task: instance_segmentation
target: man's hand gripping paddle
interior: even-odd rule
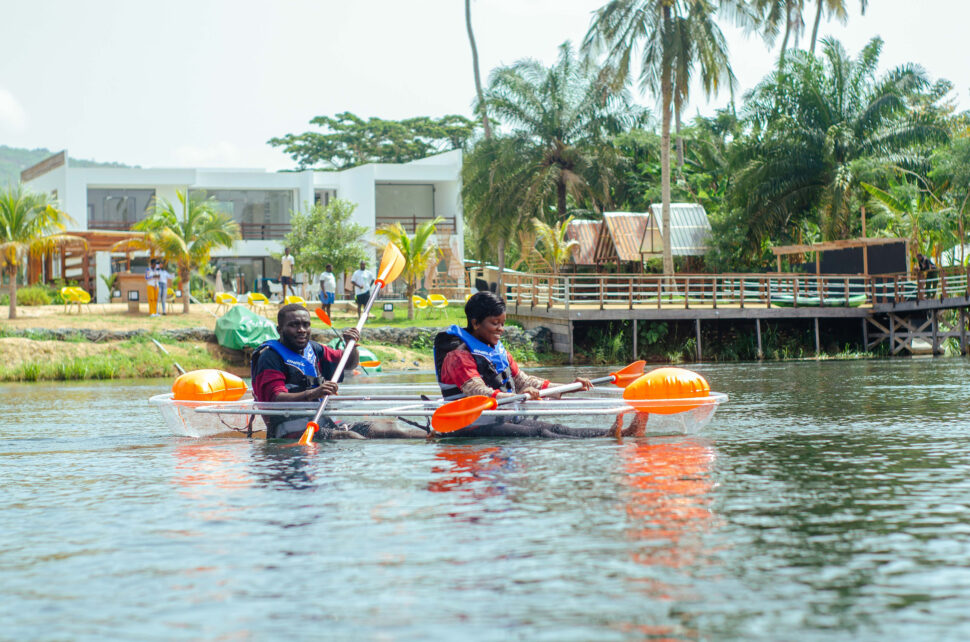
[[[380,292],[387,284],[393,281],[401,274],[405,267],[406,261],[398,248],[392,243],[388,243],[383,253],[378,272],[378,278],[374,281],[377,287],[373,289],[368,300],[356,325],[358,332],[362,330],[372,306]],[[305,445],[311,442],[315,433],[319,428],[318,422],[327,405],[329,395],[321,399],[320,404],[312,420],[308,423],[304,432],[297,444]],[[338,382],[356,343],[354,340],[349,340],[344,347],[342,356],[331,378],[331,382]]]
[[[335,336],[343,342],[343,337],[334,329],[330,318],[322,308],[316,308],[315,313],[322,322],[329,327]],[[367,367],[376,367],[380,365],[381,361],[363,361],[359,363],[365,374],[369,374]]]
[[[440,433],[452,432],[468,426],[478,419],[484,411],[494,409],[498,406],[527,400],[530,396],[523,394],[497,399],[486,396],[475,396],[462,398],[443,405],[433,413],[431,422],[434,430]],[[637,361],[618,371],[607,376],[591,380],[591,384],[612,383],[624,389],[643,374],[645,361]],[[573,383],[544,389],[539,392],[540,397],[550,396],[582,389],[582,383]]]

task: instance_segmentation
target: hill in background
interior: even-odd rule
[[[19,182],[21,171],[35,164],[56,153],[43,148],[33,149],[16,148],[0,145],[0,188],[4,188],[9,185],[13,185]],[[69,162],[72,167],[116,167],[121,168],[130,166],[120,163],[101,163],[93,161],[81,160],[70,157]]]

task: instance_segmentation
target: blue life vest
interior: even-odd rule
[[[508,355],[500,340],[494,347],[477,339],[466,330],[456,325],[452,325],[446,330],[437,334],[434,343],[434,357],[436,377],[444,399],[462,398],[463,394],[458,386],[443,383],[441,379],[441,368],[446,355],[464,344],[475,360],[478,371],[487,386],[506,392],[514,392]]]

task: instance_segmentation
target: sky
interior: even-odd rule
[[[0,14],[6,27],[0,43],[0,143],[13,147],[67,149],[72,157],[150,167],[220,167],[286,169],[295,166],[291,159],[265,142],[272,137],[311,130],[310,118],[346,111],[389,119],[460,114],[470,117],[475,91],[463,0],[84,0],[35,0],[3,3]],[[854,56],[873,35],[886,40],[880,61],[882,71],[909,62],[923,65],[932,79],[945,78],[955,83],[953,98],[959,109],[970,109],[970,47],[965,26],[970,23],[970,0],[870,0],[865,17],[859,14],[858,1],[849,0],[849,23],[823,22],[819,35],[837,37]],[[492,69],[529,57],[550,65],[557,57],[559,45],[568,40],[578,46],[590,25],[591,15],[605,0],[472,0],[472,18],[484,82]],[[741,93],[755,86],[776,62],[780,41],[771,49],[759,38],[722,23]],[[726,92],[708,101],[696,90],[684,120],[728,104]],[[646,94],[637,100],[655,108],[656,98]],[[812,13],[802,44],[810,37]]]

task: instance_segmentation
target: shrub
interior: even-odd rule
[[[18,305],[29,306],[33,306],[48,305],[52,302],[52,298],[46,287],[42,286],[30,286],[18,289],[17,294],[17,301]]]

